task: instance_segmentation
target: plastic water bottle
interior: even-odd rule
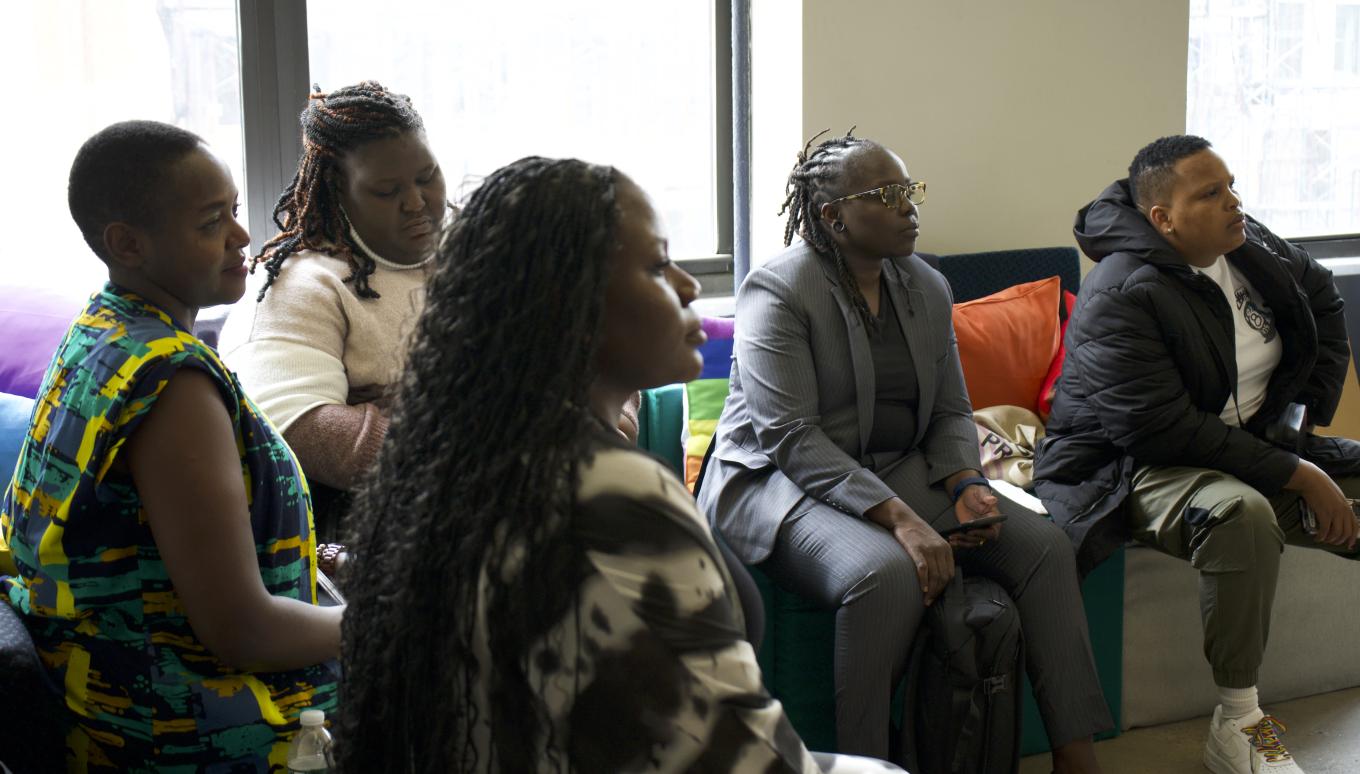
[[[330,772],[333,765],[331,750],[332,738],[324,726],[325,715],[323,710],[309,709],[301,713],[300,721],[301,727],[290,744],[287,759],[287,768],[289,772]]]

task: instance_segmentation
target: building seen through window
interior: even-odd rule
[[[1284,236],[1299,237],[1360,233],[1360,3],[1355,0],[1192,0],[1190,7],[1187,131],[1210,139],[1233,168],[1246,210]]]
[[[531,0],[500,3],[426,0],[387,4],[379,14],[369,0],[329,0],[308,5],[308,43],[311,77],[325,91],[370,78],[414,99],[455,200],[484,175],[524,155],[569,156],[614,165],[631,176],[654,197],[668,227],[673,258],[712,256],[717,246],[715,182],[714,26],[712,2],[655,3],[630,0],[593,0],[589,3]]]

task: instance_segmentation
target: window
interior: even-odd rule
[[[673,257],[713,256],[718,244],[716,208],[713,2],[662,3],[610,0],[579,3],[545,0],[498,3],[438,0],[388,4],[376,15],[371,0],[329,0],[309,5],[308,44],[311,78],[325,91],[371,78],[413,98],[454,195],[491,171],[524,155],[571,156],[614,165],[635,179],[655,199],[668,227]]]
[[[6,232],[5,282],[88,292],[105,274],[69,218],[65,182],[74,153],[87,136],[115,121],[141,117],[173,123],[202,135],[233,171],[245,213],[256,214],[253,250],[269,236],[268,212],[296,165],[297,116],[311,81],[331,89],[371,77],[412,96],[424,118],[454,195],[465,194],[483,174],[526,154],[573,156],[616,165],[652,194],[667,223],[675,258],[712,256],[731,241],[730,218],[720,227],[718,189],[732,183],[716,160],[732,149],[718,146],[717,124],[731,115],[717,106],[716,71],[715,2],[641,3],[624,0],[575,3],[523,0],[507,4],[429,1],[388,4],[377,14],[366,0],[274,3],[270,0],[19,0],[6,6],[6,24],[0,31],[0,65],[23,76],[17,111],[0,129],[0,140],[10,150],[8,183],[0,194],[0,224]],[[288,59],[310,43],[310,57]]]
[[[1294,2],[1278,2],[1270,6],[1266,21],[1271,30],[1271,41],[1272,45],[1271,58],[1275,76],[1281,79],[1294,79],[1302,76],[1303,68],[1304,8],[1302,3]]]
[[[1340,73],[1352,75],[1360,75],[1360,4],[1343,4],[1337,6],[1335,18],[1336,29],[1335,38],[1335,69]]]
[[[1235,172],[1245,208],[1279,234],[1293,238],[1360,234],[1357,181],[1360,174],[1360,79],[1353,77],[1360,53],[1360,5],[1351,0],[1312,0],[1306,3],[1277,0],[1197,0],[1190,5],[1187,131],[1210,139]]]
[[[106,276],[104,267],[90,251],[70,217],[65,184],[76,150],[89,135],[116,121],[138,118],[164,121],[200,134],[231,168],[238,188],[244,189],[236,4],[234,0],[79,0],[57,3],[46,0],[26,0],[5,5],[6,24],[0,31],[0,68],[19,77],[6,121],[0,123],[0,147],[6,148],[6,185],[0,187],[0,225],[5,235],[4,275],[6,283],[35,286],[63,285],[73,291],[90,292]]]
[[[1304,160],[1300,174],[1300,199],[1310,203],[1331,201],[1334,195],[1332,152],[1330,133],[1326,130],[1309,130],[1304,135]]]

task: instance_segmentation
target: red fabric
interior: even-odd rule
[[[1037,402],[1038,414],[1042,420],[1047,421],[1051,410],[1056,391],[1056,385],[1060,376],[1065,354],[1065,334],[1069,322],[1076,298],[1075,294],[1064,290],[1062,296],[1060,335],[1058,348],[1041,387]]]

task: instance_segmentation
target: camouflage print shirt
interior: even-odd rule
[[[0,505],[0,540],[11,549],[19,575],[0,579],[0,589],[24,618],[54,685],[63,686],[70,725],[66,737],[69,770],[280,772],[301,708],[335,709],[336,679],[328,664],[285,673],[247,673],[223,665],[195,636],[158,551],[133,479],[113,463],[176,371],[195,367],[213,377],[233,423],[261,577],[270,594],[315,602],[315,550],[308,491],[293,454],[213,351],[156,306],[121,288],[108,283],[70,327],[44,377],[16,471]]]
[[[545,634],[527,653],[530,685],[538,686],[554,726],[552,734],[572,770],[583,772],[766,772],[770,774],[821,771],[788,720],[780,703],[765,692],[754,650],[746,640],[743,614],[733,583],[707,525],[681,481],[658,461],[614,439],[601,438],[601,447],[582,468],[573,529],[583,549],[576,604],[557,620],[541,622]],[[479,771],[556,771],[558,762],[548,751],[545,739],[532,744],[511,739],[511,747],[530,760],[497,760],[490,744],[488,671],[474,690],[482,721],[475,733]],[[480,663],[489,671],[491,656],[486,627],[488,611],[481,604],[474,634]]]

